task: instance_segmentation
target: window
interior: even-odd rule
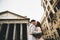
[[[60,29],[58,28],[57,27],[57,31],[60,37]]]
[[[46,6],[47,4],[47,0],[46,1]]]
[[[50,14],[51,22],[53,19],[54,15],[51,11]]]
[[[43,0],[45,1],[47,0]]]
[[[60,9],[60,0],[59,0],[56,6],[57,9]]]
[[[49,12],[50,8],[48,5],[48,10]]]
[[[58,16],[60,20],[60,13]]]
[[[45,11],[46,9],[46,8],[43,2],[43,7]]]
[[[45,28],[45,23],[44,26]]]
[[[56,33],[54,31],[54,35],[56,38]]]
[[[48,16],[48,12],[46,10],[46,16]]]
[[[47,0],[44,0],[46,4],[47,6]]]
[[[56,24],[56,21],[53,22]]]
[[[60,19],[60,16],[59,17]]]
[[[50,18],[48,16],[48,22],[51,22]]]
[[[48,30],[48,27],[45,28]]]
[[[55,6],[54,11],[57,12],[57,8]]]
[[[55,2],[52,0],[50,0],[51,5]]]
[[[53,31],[53,26],[52,29]]]
[[[53,16],[53,20],[57,21],[56,20],[56,16],[57,18],[56,14],[53,14],[54,18]]]

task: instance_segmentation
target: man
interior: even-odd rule
[[[36,40],[36,39],[32,34],[35,30],[35,26],[37,25],[37,21],[35,20],[31,20],[31,23],[29,27],[29,33],[28,40]]]

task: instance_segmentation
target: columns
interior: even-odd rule
[[[21,23],[20,32],[20,39],[22,40],[22,25]]]
[[[28,39],[29,35],[28,37],[29,33],[29,23],[27,23],[27,40],[28,40]]]
[[[23,40],[27,40],[27,24],[26,23],[22,23],[21,26],[21,30],[20,39]]]
[[[9,23],[7,28],[5,40],[7,40],[8,36],[9,27]]]
[[[2,24],[0,24],[0,30],[1,32],[1,28]]]
[[[15,40],[16,34],[16,24],[14,24],[14,29],[13,36],[13,40]]]
[[[27,24],[26,23],[22,23],[20,24],[20,23],[13,23],[11,24],[11,23],[6,23],[7,24],[6,33],[5,34],[2,34],[2,35],[6,35],[4,40],[27,40]],[[3,32],[4,27],[6,27],[3,25],[3,29],[2,29]],[[0,35],[1,35],[1,34]]]
[[[8,36],[7,40],[13,40],[13,34],[14,28],[14,24],[12,23],[13,24],[9,24],[9,29]]]

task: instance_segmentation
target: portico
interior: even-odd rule
[[[27,27],[29,24],[29,18],[21,16],[22,15],[18,15],[9,11],[3,11],[5,12],[1,12],[0,15],[0,40],[27,40],[27,33],[28,35],[27,31]]]

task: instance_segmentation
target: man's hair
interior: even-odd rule
[[[35,20],[31,20],[31,23],[37,21]]]

